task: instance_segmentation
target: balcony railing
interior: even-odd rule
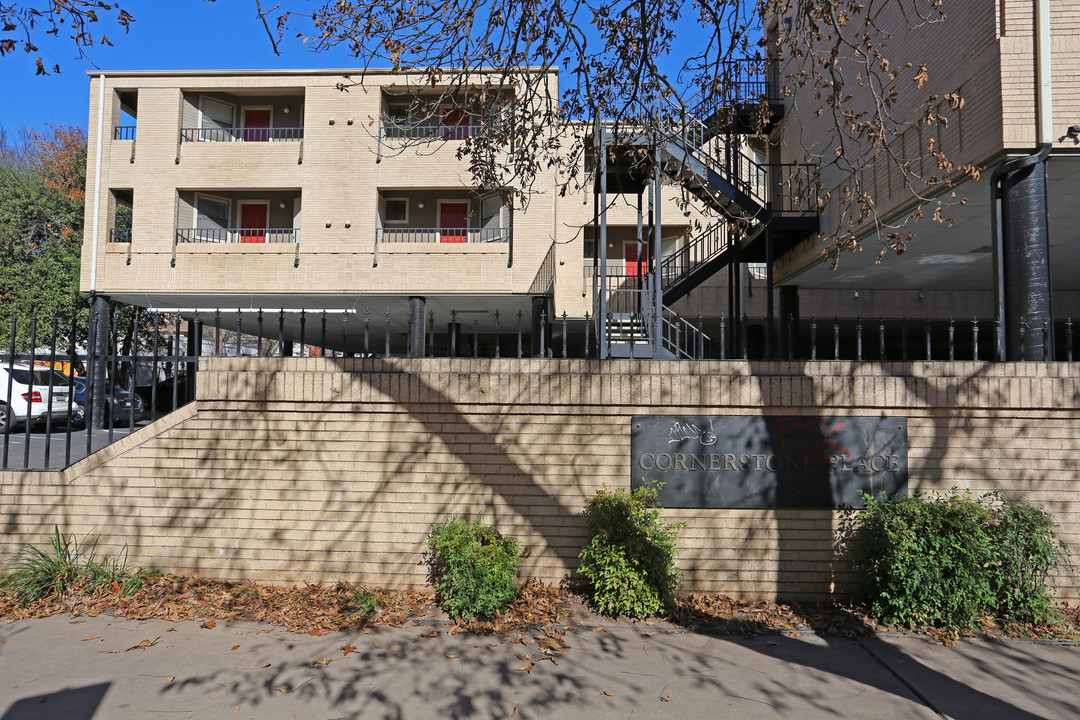
[[[377,233],[377,242],[382,243],[509,243],[511,238],[511,230],[507,228],[378,228]]]
[[[116,126],[114,129],[114,140],[129,140],[134,141],[136,138],[136,126]]]
[[[445,125],[434,123],[420,123],[416,124],[396,123],[384,120],[382,127],[383,139],[423,140],[464,140],[480,131],[481,125]]]
[[[298,229],[294,228],[179,228],[176,233],[176,243],[298,243]]]
[[[181,128],[181,141],[185,143],[198,142],[258,142],[302,140],[304,131],[301,127],[293,128]]]
[[[112,228],[108,230],[107,242],[111,243],[130,243],[132,230],[129,228]]]

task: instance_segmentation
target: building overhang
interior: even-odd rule
[[[966,199],[966,203],[953,205],[942,212],[943,216],[953,221],[940,223],[931,219],[932,207],[924,208],[925,217],[904,227],[902,232],[912,232],[916,235],[902,255],[888,251],[880,263],[876,262],[881,245],[874,232],[861,237],[862,250],[842,253],[835,271],[819,253],[825,246],[820,239],[801,244],[779,262],[778,279],[783,284],[812,288],[891,289],[993,291],[992,214],[990,179],[993,166],[985,168],[978,181],[964,180],[954,188],[957,200]],[[1080,205],[1074,198],[1080,183],[1080,154],[1059,154],[1051,156],[1048,167],[1050,249],[1052,286],[1055,291],[1079,291],[1080,287]],[[896,224],[909,214],[909,210],[887,223]]]

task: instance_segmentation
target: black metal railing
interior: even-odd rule
[[[816,215],[820,209],[820,197],[823,192],[819,177],[819,169],[816,165],[805,163],[771,163],[766,166],[769,185],[768,195],[774,215]]]
[[[204,142],[260,142],[302,140],[304,136],[304,130],[301,126],[290,128],[181,128],[181,143]]]
[[[711,118],[718,112],[726,111],[735,106],[762,102],[777,103],[782,101],[781,87],[778,62],[764,59],[746,58],[726,60],[722,63],[718,78],[702,100],[693,109],[693,114],[701,118]]]
[[[132,235],[132,228],[109,228],[107,236],[107,242],[112,243],[130,243]]]
[[[511,228],[447,228],[441,227],[413,228],[383,227],[377,229],[377,242],[390,244],[397,243],[508,243],[511,238]]]
[[[435,121],[414,123],[400,122],[384,119],[382,123],[382,138],[387,139],[420,140],[464,140],[479,133],[484,126],[479,124],[445,125]]]
[[[295,228],[179,228],[176,232],[176,243],[293,243],[298,242],[299,231]]]
[[[404,357],[418,346],[406,339],[420,335],[423,358],[593,358],[651,341],[657,318],[646,300],[648,277],[622,276],[600,324],[587,313],[581,318],[543,312],[535,319],[522,301],[510,312],[471,309],[414,313],[404,301],[394,307],[326,310],[198,309],[154,311],[115,305],[86,317],[85,306],[66,316],[43,312],[24,314],[0,306],[0,467],[59,469],[195,399],[198,358],[209,356],[287,357]],[[677,358],[878,362],[1003,361],[1004,330],[991,319],[777,318],[773,324],[774,343],[766,341],[770,325],[764,318],[686,317],[664,309],[662,347]],[[1050,361],[1074,362],[1080,359],[1080,344],[1071,318],[1050,324],[1020,325],[1019,361],[1038,359],[1024,354],[1025,340],[1056,349]],[[654,357],[635,346],[624,357]]]
[[[114,129],[114,140],[129,140],[134,141],[136,138],[136,126],[116,126]]]

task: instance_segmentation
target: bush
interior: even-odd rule
[[[477,521],[471,522],[455,517],[433,527],[427,541],[431,551],[431,568],[433,580],[444,609],[453,616],[466,618],[481,617],[488,618],[505,609],[517,595],[516,578],[522,557],[518,541],[512,538],[503,538],[493,527]]]
[[[22,605],[53,595],[59,596],[75,589],[91,590],[108,585],[116,585],[122,595],[133,593],[141,586],[142,579],[138,573],[128,572],[126,564],[126,548],[117,556],[104,555],[99,561],[96,557],[96,549],[93,543],[80,545],[74,535],[63,535],[54,525],[54,535],[51,539],[51,553],[29,544],[16,555],[14,562],[16,569],[2,581],[3,587],[14,595],[16,602]]]
[[[677,530],[684,524],[669,524],[660,520],[657,505],[659,487],[638,487],[631,491],[602,489],[586,503],[585,526],[590,539],[579,555],[580,563],[578,570],[591,584],[593,601],[604,614],[640,617],[657,614],[671,606],[675,592],[682,580],[682,572],[675,566]]]
[[[885,622],[907,626],[938,625],[955,630],[981,625],[987,616],[1006,622],[1036,622],[1050,619],[1054,611],[1047,582],[1048,572],[1064,558],[1064,547],[1052,533],[1052,521],[1045,511],[1020,502],[1003,500],[995,493],[976,499],[955,490],[944,496],[896,496],[886,499],[868,499],[853,544],[855,567],[865,572],[864,587],[871,615]]]

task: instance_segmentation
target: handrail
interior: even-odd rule
[[[112,243],[131,243],[132,228],[109,228],[108,233],[107,242]]]
[[[398,123],[384,118],[381,127],[381,134],[383,139],[428,140],[463,140],[479,133],[484,126],[479,124],[455,125],[444,125],[440,122]]]
[[[303,140],[305,130],[301,127],[286,128],[180,128],[181,143],[204,142],[265,142],[277,140]]]
[[[114,129],[114,140],[129,140],[134,141],[136,138],[136,126],[116,126]]]
[[[485,244],[496,243],[508,243],[511,238],[511,229],[499,227],[495,228],[451,228],[437,227],[415,228],[382,227],[377,229],[377,243],[481,243]]]
[[[295,228],[179,228],[176,232],[176,243],[294,243],[298,242],[299,229]]]

